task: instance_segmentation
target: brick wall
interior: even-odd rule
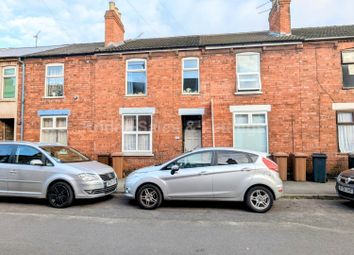
[[[40,118],[37,110],[70,109],[71,113],[68,124],[68,140],[69,144],[81,150],[90,155],[94,155],[93,138],[93,114],[94,104],[93,100],[94,96],[93,94],[94,68],[94,61],[86,57],[74,57],[62,59],[35,59],[27,62],[26,69],[25,101],[24,140],[31,141],[40,141]],[[64,98],[54,99],[45,98],[45,66],[49,63],[65,63]]]
[[[340,53],[342,49],[354,47],[354,42],[324,43],[308,43],[298,46],[266,47],[254,49],[246,49],[242,51],[256,51],[261,53],[262,95],[235,95],[236,81],[236,54],[238,50],[187,51],[123,55],[80,57],[72,57],[57,59],[27,59],[25,127],[25,140],[39,141],[40,129],[40,119],[37,114],[37,110],[54,109],[70,109],[69,124],[69,144],[94,157],[98,154],[121,152],[122,120],[118,109],[122,107],[156,107],[156,112],[153,116],[153,157],[127,157],[125,163],[125,168],[131,170],[139,167],[162,162],[182,153],[182,122],[178,112],[178,108],[205,108],[203,119],[203,146],[212,146],[211,117],[211,99],[214,103],[215,138],[216,146],[233,146],[233,136],[232,115],[229,109],[231,105],[271,104],[272,109],[269,115],[269,142],[270,152],[280,151],[289,152],[323,152],[329,154],[328,167],[329,172],[337,167],[346,168],[345,156],[337,152],[336,112],[332,110],[332,102],[354,102],[354,90],[342,90],[341,57]],[[125,97],[125,75],[126,60],[132,58],[147,58],[147,96],[139,97]],[[44,99],[44,81],[45,63],[65,63],[65,99]],[[182,79],[182,58],[191,56],[200,57],[200,95],[181,95]],[[74,96],[78,96],[78,100],[74,100]]]

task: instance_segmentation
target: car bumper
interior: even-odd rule
[[[354,190],[354,185],[348,185],[343,183],[339,183],[337,180],[336,185],[336,191],[338,196],[345,199],[349,200],[354,201],[354,194],[352,194],[339,190],[339,186],[340,186]]]
[[[113,185],[107,186],[107,182],[103,182],[99,184],[93,185],[82,185],[80,188],[80,192],[76,194],[76,198],[83,199],[88,199],[101,197],[109,195],[114,193],[117,191],[118,183],[118,179],[116,179],[116,183]]]
[[[274,189],[275,200],[278,200],[283,194],[283,185],[281,184],[282,185],[277,185],[275,191]]]
[[[132,189],[132,185],[130,185],[126,183],[126,185],[124,187],[124,196],[131,199],[134,199],[135,197]]]

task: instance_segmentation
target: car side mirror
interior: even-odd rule
[[[43,160],[38,159],[34,159],[30,161],[30,165],[35,166],[42,166],[45,164],[41,161]]]
[[[173,175],[177,172],[178,172],[180,168],[179,165],[173,165],[171,168],[171,175]]]

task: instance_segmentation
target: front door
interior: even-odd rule
[[[212,165],[213,155],[213,151],[207,151],[205,152],[198,152],[190,154],[184,157],[178,159],[169,165],[164,169],[165,173],[162,177],[166,184],[168,191],[168,197],[176,199],[177,198],[212,198],[212,176],[211,174],[214,169]],[[181,168],[172,175],[170,168],[171,169],[173,165],[177,165]]]
[[[14,163],[8,173],[8,193],[11,193],[15,195],[40,195],[42,192],[42,185],[48,174],[48,167],[44,166],[31,165],[31,161],[37,159],[42,160],[44,163],[44,158],[42,152],[30,146],[18,146],[15,153],[14,158]]]
[[[183,130],[183,147],[184,152],[188,152],[202,147],[202,117],[201,115],[197,115],[195,116],[182,116]]]
[[[14,119],[0,119],[0,141],[13,141],[14,139]]]

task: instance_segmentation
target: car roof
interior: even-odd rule
[[[243,152],[247,153],[254,154],[262,156],[264,156],[268,155],[268,153],[260,152],[249,150],[239,149],[231,147],[206,147],[198,149],[191,151],[191,152],[208,151],[212,150],[217,151],[225,151],[223,150],[232,151]]]
[[[37,147],[44,146],[64,146],[60,144],[47,143],[41,142],[37,142],[21,141],[0,141],[0,145],[5,145],[3,144],[10,145],[28,145]]]

